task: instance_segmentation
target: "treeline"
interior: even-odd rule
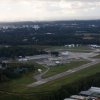
[[[27,47],[21,46],[12,46],[8,47],[0,47],[0,57],[5,57],[9,58],[7,57],[13,58],[21,56],[23,57],[28,56],[36,55],[43,54],[47,54],[47,52],[46,52],[42,49],[31,47],[32,46],[29,47],[25,46]]]
[[[0,82],[4,82],[12,79],[19,78],[24,74],[29,72],[33,72],[34,73],[37,68],[36,67],[33,63],[20,63],[17,62],[13,63],[1,63],[0,66],[2,66],[2,68],[0,68]]]

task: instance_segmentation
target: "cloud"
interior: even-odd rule
[[[99,11],[100,9],[100,0],[0,0],[0,15],[3,15],[1,16],[0,17],[0,21],[13,21],[26,20],[30,20],[34,21],[39,20],[61,20],[78,19],[96,19],[100,17]]]

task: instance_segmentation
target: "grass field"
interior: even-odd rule
[[[34,49],[38,49],[42,50],[40,49],[45,50],[52,50],[50,51],[55,50],[65,50],[75,52],[91,52],[92,49],[89,47],[85,45],[81,45],[77,47],[72,47],[58,46],[50,46],[44,45],[46,46],[36,45],[27,45],[21,46],[23,45],[18,45],[18,47],[27,48]],[[0,48],[2,48],[6,46],[7,45],[0,45]]]
[[[40,91],[38,92],[49,91],[56,90],[60,88],[64,85],[66,85],[72,82],[83,78],[89,76],[93,75],[99,72],[100,72],[100,63],[98,64],[97,64],[93,66],[82,70],[78,72],[72,74],[66,77],[61,78],[54,81],[49,82],[43,85],[36,87],[32,89],[31,87],[30,92],[36,92]]]
[[[35,64],[33,65],[37,67],[35,67],[36,69],[34,73],[34,71],[28,72],[24,74],[19,78],[14,79],[10,80],[7,82],[0,84],[0,90],[8,91],[15,92],[20,92],[21,93],[27,89],[26,85],[28,84],[36,81],[34,78],[34,75],[39,74],[37,70],[38,69],[42,69],[42,71],[45,71],[47,69],[41,65],[40,65],[36,63],[32,63]]]
[[[72,74],[66,77],[61,78],[54,81],[49,82],[43,85],[33,88],[28,88],[25,86],[29,83],[33,81],[34,80],[32,80],[28,78],[31,74],[26,74],[28,75],[23,76],[23,78],[17,79],[9,82],[5,84],[0,84],[0,88],[5,90],[6,91],[11,91],[21,93],[32,93],[34,94],[34,92],[41,92],[43,93],[45,91],[51,91],[60,89],[61,87],[68,84],[78,80],[86,77],[89,76],[93,75],[99,72],[100,72],[100,63],[98,64],[97,64],[93,66],[82,70],[78,72]],[[15,95],[2,93],[0,91],[0,100],[38,100],[37,97],[37,95]]]
[[[78,67],[81,65],[88,63],[90,61],[72,61],[69,63],[63,64],[50,67],[50,70],[42,77],[44,78],[52,76],[57,74],[68,70],[73,68]]]
[[[8,91],[22,93],[27,93],[38,92],[49,91],[56,90],[60,88],[62,87],[60,86],[66,85],[67,85],[67,84],[80,79],[81,78],[93,75],[96,73],[100,72],[100,63],[98,64],[97,64],[93,66],[80,71],[72,74],[66,77],[61,78],[54,81],[49,82],[40,86],[34,88],[30,88],[26,87],[26,85],[33,82],[34,80],[33,81],[31,76],[31,80],[28,76],[29,75],[27,75],[21,79],[17,79],[9,82],[5,84],[1,84],[0,87],[0,88],[5,90]]]
[[[100,58],[100,54],[94,57],[92,58]]]
[[[86,46],[73,47],[69,47],[61,46],[52,46],[45,49],[48,50],[52,50],[50,51],[55,50],[55,51],[58,50],[65,50],[73,52],[83,52],[88,53],[92,51],[92,49],[90,47]]]

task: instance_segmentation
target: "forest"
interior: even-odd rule
[[[40,48],[30,47],[32,46],[28,47],[30,46],[11,46],[7,47],[1,46],[0,49],[0,57],[3,58],[19,58],[21,55],[21,57],[30,56],[42,54],[47,54],[47,52]]]
[[[5,23],[1,23],[0,26],[0,44],[15,45],[24,45],[28,44],[28,45],[32,44],[37,45],[57,45],[74,44],[100,44],[100,20],[89,20],[85,21],[64,21],[46,22],[27,22]]]

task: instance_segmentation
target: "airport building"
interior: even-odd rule
[[[100,100],[100,88],[98,87],[92,87],[86,91],[82,91],[78,94],[80,95],[73,95],[69,97],[71,98],[66,98],[63,100]]]

